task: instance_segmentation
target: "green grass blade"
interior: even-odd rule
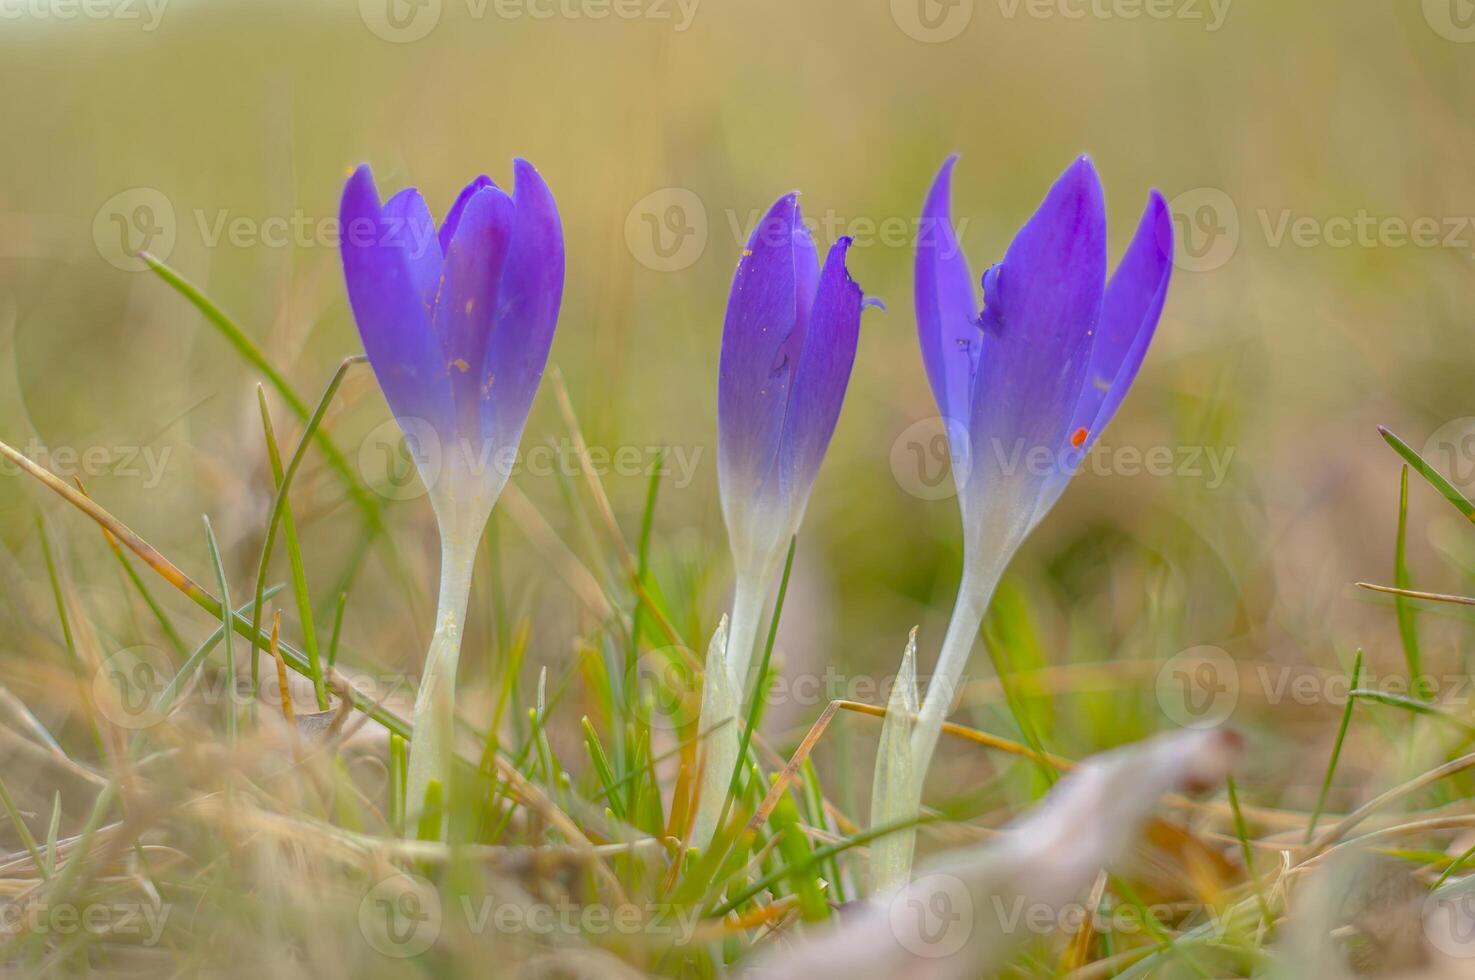
[[[1441,710],[1436,706],[1420,699],[1372,689],[1354,689],[1348,694],[1349,699],[1362,699],[1401,708],[1415,714],[1423,715],[1443,722],[1459,730],[1470,738],[1475,738],[1475,726],[1460,720]]]
[[[596,774],[602,787],[611,811],[616,818],[622,821],[626,818],[619,795],[615,791],[615,777],[608,758],[598,734],[587,715],[581,717],[581,727],[583,731],[587,750]]]
[[[398,735],[390,733],[389,740],[388,785],[388,821],[391,829],[396,835],[403,836],[405,829],[405,808],[407,761],[407,744],[405,739]]]
[[[916,827],[928,820],[926,816],[909,818],[869,829],[836,842],[813,849],[808,862],[810,867],[886,835]],[[774,884],[781,878],[792,874],[802,869],[786,866],[773,873],[764,876],[740,891],[732,898],[713,911],[712,916],[719,917],[729,913]]]
[[[264,590],[276,532],[282,518],[288,491],[308,448],[318,431],[328,407],[343,381],[350,367],[367,359],[361,356],[345,358],[335,371],[307,422],[304,431],[278,484],[264,537],[255,586],[256,602],[249,636],[253,685],[257,680],[257,651],[262,648],[261,616],[262,610],[261,596]],[[309,658],[304,658],[308,677],[314,676],[314,666]]]
[[[336,605],[326,664],[326,668],[329,672],[334,669],[337,659],[343,619],[346,607],[347,597],[347,592],[340,592]]]
[[[301,628],[303,649],[307,656],[315,695],[319,712],[328,710],[330,704],[317,643],[310,596],[307,583],[305,569],[290,503],[283,484],[284,474],[281,458],[263,386],[257,385],[258,401],[273,479],[282,498],[282,529]]]
[[[1418,696],[1427,700],[1432,692],[1427,691],[1422,669],[1414,607],[1406,596],[1394,593],[1394,602],[1398,629],[1407,664],[1411,688]],[[1405,465],[1401,469],[1399,504],[1394,557],[1394,587],[1407,590],[1411,588],[1411,581],[1406,558],[1406,551],[1409,467]]]
[[[657,452],[647,490],[638,540],[636,581],[640,590],[645,588],[649,567],[649,548],[660,481],[663,453]],[[638,653],[645,604],[643,591],[637,592],[632,618],[630,660],[627,669],[631,666]]]
[[[1317,822],[1324,808],[1326,799],[1336,771],[1344,741],[1349,727],[1355,701],[1350,695],[1346,701],[1327,769],[1324,775],[1316,803],[1308,822],[1303,841],[1304,844],[1309,844],[1313,838]],[[1360,680],[1363,661],[1363,650],[1357,649],[1355,656],[1349,685],[1350,689],[1356,689]]]
[[[208,515],[204,519],[207,543],[220,590],[222,614],[222,631],[225,647],[225,666],[226,678],[229,685],[225,702],[227,739],[230,744],[235,744],[237,736],[237,720],[233,694],[237,676],[234,649],[234,633],[229,627],[231,616],[231,600],[227,578],[216,539]],[[259,691],[253,687],[251,704],[253,712]],[[253,686],[256,679],[253,668]],[[286,692],[282,692],[283,697],[287,696]],[[253,612],[259,614],[259,608]],[[253,662],[255,657],[253,644]]]
[[[54,792],[53,808],[48,825],[46,859],[46,877],[50,877],[55,871],[57,865],[59,833],[62,805],[61,794],[59,790]]]
[[[1268,901],[1265,895],[1260,877],[1254,866],[1254,856],[1249,840],[1248,828],[1239,804],[1235,779],[1231,775],[1226,778],[1227,794],[1232,813],[1236,836],[1240,845],[1242,858],[1261,912],[1263,922],[1268,925],[1273,919]]]
[[[44,876],[49,876],[48,866],[43,860],[36,840],[25,823],[12,797],[2,779],[0,779],[0,801],[25,848],[29,854],[38,872]]]
[[[1468,520],[1475,521],[1475,504],[1468,499],[1431,465],[1427,462],[1397,436],[1385,427],[1379,426],[1378,431],[1394,450],[1407,462],[1409,466],[1435,488]]]
[[[788,883],[799,900],[801,916],[805,922],[817,922],[828,918],[830,910],[826,901],[821,880],[822,863],[813,859],[813,852],[802,824],[799,809],[790,792],[785,792],[780,797],[769,818],[778,838],[778,850],[788,871]]]

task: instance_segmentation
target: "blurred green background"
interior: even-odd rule
[[[954,201],[975,275],[988,266],[1074,154],[1091,153],[1106,187],[1114,262],[1154,185],[1175,203],[1182,259],[1150,358],[1103,445],[1173,453],[1170,474],[1134,473],[1126,455],[1081,476],[1014,564],[1004,599],[1026,609],[1031,640],[1009,646],[1019,668],[1093,660],[1156,661],[1197,645],[1221,646],[1239,660],[1336,669],[1362,644],[1372,669],[1391,675],[1403,665],[1391,609],[1352,588],[1357,579],[1391,580],[1399,466],[1373,427],[1387,423],[1416,447],[1475,411],[1468,327],[1475,235],[1469,95],[1475,82],[1475,35],[1438,3],[1026,0],[657,0],[266,2],[102,2],[88,10],[35,0],[0,19],[0,437],[65,473],[65,450],[103,449],[78,470],[94,496],[202,582],[211,580],[200,514],[214,521],[237,595],[249,590],[272,491],[253,390],[260,376],[178,295],[128,257],[122,243],[154,249],[234,316],[310,405],[341,358],[362,350],[347,310],[330,223],[345,174],[368,160],[384,191],[419,185],[438,215],[477,172],[506,183],[514,155],[534,161],[558,196],[567,239],[568,279],[553,357],[591,445],[694,460],[693,478],[663,480],[652,542],[656,582],[689,644],[699,648],[725,606],[731,577],[715,482],[715,375],[726,288],[755,213],[795,187],[823,242],[853,233],[852,274],[890,310],[867,312],[850,394],[807,515],[779,654],[789,675],[887,676],[915,623],[924,674],[948,621],[960,560],[956,502],[935,498],[928,419],[936,415],[916,348],[909,227],[944,155],[961,152]],[[607,583],[614,565],[577,498],[583,476],[522,473],[513,481],[528,507],[500,507],[476,592],[463,676],[473,712],[510,621],[531,621],[530,664],[565,669],[600,619],[582,574]],[[30,666],[61,649],[34,517],[40,511],[104,645],[156,641],[93,527],[9,467],[0,481],[0,677],[30,704],[48,699]],[[371,547],[350,589],[342,643],[349,659],[415,670],[430,631],[437,542],[422,496],[386,506],[414,590]],[[1242,697],[1235,718],[1260,741],[1261,795],[1306,805],[1323,766],[1336,706],[1270,706]],[[334,474],[312,455],[293,492],[322,630],[363,529]],[[1081,691],[1050,702],[1052,746],[1081,754],[1167,725],[1147,674],[1134,697]],[[1471,531],[1421,484],[1410,501],[1410,555],[1416,585],[1454,592],[1475,566]],[[367,369],[356,369],[326,424],[355,465],[374,460],[387,409]],[[1461,666],[1469,645],[1463,618],[1428,614],[1423,646],[1431,664]],[[627,541],[634,542],[648,481],[643,472],[603,475]],[[842,739],[819,755],[855,778],[846,807],[863,814],[871,751]],[[549,375],[525,435],[524,449],[567,440]],[[824,699],[774,708],[774,728],[808,725]],[[1474,459],[1456,438],[1433,461],[1468,481]],[[983,725],[1009,726],[987,698],[964,710]],[[278,431],[289,446],[301,430],[274,394]],[[934,778],[957,789],[958,757],[934,765]],[[203,618],[172,594],[162,597],[186,623]],[[1395,231],[1433,220],[1435,242]],[[876,725],[847,719],[846,729],[874,740]],[[559,727],[575,732],[578,692]],[[969,676],[993,674],[980,650]],[[1231,465],[1215,480],[1208,453]]]

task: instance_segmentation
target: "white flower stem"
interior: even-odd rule
[[[916,792],[920,801],[921,784],[940,735],[943,723],[960,686],[971,651],[993,592],[997,585],[1000,574],[979,569],[977,572],[965,571],[952,615],[933,674],[928,684],[913,734],[913,761],[917,774]]]
[[[744,714],[749,706],[748,676],[766,598],[772,586],[771,577],[761,574],[740,574],[737,580],[724,656],[720,660],[727,670],[729,697],[719,699],[704,696],[702,713],[698,723],[698,733],[708,741],[703,757],[708,765],[723,766],[727,771],[703,772],[702,789],[693,823],[692,845],[703,849],[707,847],[716,831],[740,745]],[[709,678],[703,681],[707,686],[716,682]],[[728,717],[715,717],[717,710]],[[708,657],[709,670],[715,658]]]
[[[476,553],[481,533],[455,534],[443,528],[440,584],[434,632],[429,646],[413,712],[413,736],[409,753],[405,808],[407,833],[414,837],[425,810],[427,793],[433,783],[438,784],[439,816],[430,817],[439,828],[437,839],[445,837],[448,810],[452,795],[456,675]]]
[[[727,661],[740,701],[746,703],[750,668],[767,595],[772,587],[771,576],[760,574],[756,575],[740,575],[736,583],[727,650]]]

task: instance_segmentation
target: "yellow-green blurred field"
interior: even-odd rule
[[[703,651],[728,602],[732,574],[716,487],[716,360],[730,276],[752,222],[779,194],[795,188],[822,244],[853,234],[852,275],[889,309],[867,311],[845,408],[807,513],[774,656],[779,673],[763,735],[784,760],[834,697],[881,705],[912,626],[925,675],[948,620],[961,562],[957,505],[946,492],[912,309],[912,231],[924,193],[943,157],[957,150],[956,215],[976,274],[999,255],[1059,171],[1084,151],[1102,172],[1114,263],[1152,186],[1174,206],[1179,256],[1165,315],[1141,375],[1090,466],[1014,561],[953,721],[1075,760],[1186,723],[1183,697],[1206,693],[1247,742],[1235,773],[1243,836],[1222,809],[1165,815],[1216,857],[1212,874],[1185,858],[1133,878],[1143,898],[1202,908],[1267,892],[1275,913],[1224,952],[1184,960],[1164,952],[1192,923],[1167,916],[1146,941],[1156,975],[1273,975],[1298,886],[1324,863],[1299,850],[1338,735],[1355,651],[1365,651],[1358,699],[1318,828],[1452,759],[1465,762],[1390,799],[1340,839],[1393,826],[1364,847],[1382,936],[1359,906],[1336,923],[1354,974],[1383,975],[1473,962],[1389,938],[1419,933],[1424,894],[1475,841],[1470,616],[1456,603],[1394,602],[1355,583],[1395,583],[1401,460],[1376,431],[1384,424],[1468,493],[1475,485],[1475,366],[1468,314],[1475,296],[1475,35],[1464,0],[1269,3],[1252,0],[421,0],[0,2],[0,439],[71,481],[210,591],[217,588],[203,518],[209,516],[235,605],[250,601],[274,486],[256,398],[264,389],[284,454],[296,447],[303,421],[258,365],[132,253],[147,248],[223,309],[310,410],[343,357],[362,352],[345,297],[333,225],[345,175],[367,160],[385,191],[418,185],[438,215],[477,172],[508,183],[514,155],[534,161],[558,199],[568,249],[563,314],[514,477],[482,548],[461,672],[461,713],[482,733],[498,717],[504,754],[601,844],[583,717],[608,742],[626,721],[597,676],[634,601],[625,561],[638,552],[653,463],[663,462],[648,539],[649,588],[667,633],[648,624],[638,649]],[[157,615],[91,520],[8,463],[0,487],[0,769],[15,814],[0,821],[0,901],[151,902],[178,910],[159,940],[7,926],[1,958],[17,971],[341,975],[713,975],[753,946],[794,943],[813,923],[707,921],[699,954],[652,951],[625,936],[497,936],[450,928],[418,959],[381,955],[355,925],[364,884],[402,867],[456,890],[506,856],[457,862],[394,849],[381,807],[384,746],[365,726],[352,753],[303,761],[265,703],[241,708],[241,745],[227,746],[217,703],[181,721],[132,730],[96,706],[97,675],[121,649],[177,664],[219,625],[134,558]],[[398,443],[371,372],[354,366],[322,423],[389,530],[373,537],[341,474],[310,449],[290,493],[321,646],[343,601],[338,663],[404,709],[432,627],[438,550],[430,506],[412,482],[383,486]],[[927,801],[950,818],[921,832],[923,855],[979,839],[1041,798],[1050,783],[1031,760],[950,738],[931,769]],[[1406,585],[1464,595],[1475,578],[1475,527],[1415,473],[1405,513]],[[865,824],[878,720],[842,710],[812,751],[829,816],[816,844]],[[1036,935],[1009,968],[1027,975],[1115,976],[1132,961],[1088,969],[1145,940],[1101,938],[1069,961],[1069,934]],[[568,834],[535,813],[476,845],[567,846]],[[270,572],[284,640],[303,631],[280,539]],[[678,873],[620,856],[615,872],[633,894],[653,896]],[[671,805],[675,757],[652,766],[652,790]],[[851,900],[864,893],[863,847],[843,873]],[[547,745],[568,781],[527,762]],[[1411,644],[1429,680],[1409,693]],[[543,670],[548,711],[529,723]]]

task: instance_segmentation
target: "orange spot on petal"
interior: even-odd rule
[[[1087,428],[1083,427],[1079,427],[1071,436],[1071,444],[1073,448],[1080,448],[1086,440],[1089,434]]]

